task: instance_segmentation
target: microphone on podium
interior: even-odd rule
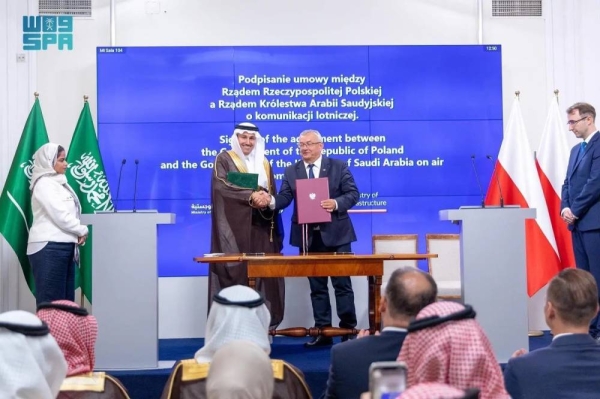
[[[504,200],[501,188],[501,185],[499,181],[498,174],[495,174],[497,186],[499,190],[500,202],[500,207],[503,208],[504,206]],[[487,157],[494,165],[494,161],[491,155],[486,155],[486,159]]]
[[[114,202],[114,212],[117,212],[117,204],[119,197],[119,193],[120,189],[121,179],[123,167],[126,163],[126,159],[124,158],[121,163],[121,165],[119,173],[117,189],[116,199]]]
[[[137,186],[138,168],[139,164],[139,160],[137,159],[135,159],[135,177],[134,186],[133,205],[133,212],[136,212],[136,202]]]
[[[481,207],[485,209],[485,201],[482,188],[479,177],[477,169],[475,163],[475,155],[471,155],[471,161],[473,169],[475,173],[476,180],[479,188],[481,199]]]

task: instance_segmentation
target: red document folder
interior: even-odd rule
[[[329,199],[329,191],[328,178],[303,179],[296,180],[296,200],[298,215],[298,223],[302,224],[331,222],[331,213],[327,212],[321,205],[321,201]]]

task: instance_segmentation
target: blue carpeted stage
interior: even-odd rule
[[[298,338],[276,337],[273,342],[271,357],[277,359],[282,359],[294,365],[302,370],[314,397],[318,399],[325,388],[330,360],[330,347],[325,347],[314,349],[306,349],[303,344],[310,338]],[[113,371],[109,373],[118,377],[127,388],[132,399],[159,399],[170,372],[170,368],[163,369],[149,370]],[[192,358],[194,354],[203,344],[204,339],[161,339],[159,343],[159,361],[172,361]],[[547,346],[551,342],[552,336],[546,331],[542,337],[530,338],[530,351]],[[339,338],[335,338],[335,342],[339,342]]]

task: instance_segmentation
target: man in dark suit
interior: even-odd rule
[[[517,351],[509,361],[504,371],[505,387],[513,399],[564,398],[591,399],[600,397],[600,346],[588,333],[589,323],[598,311],[598,289],[594,278],[589,272],[579,269],[565,269],[552,279],[548,287],[546,304],[544,311],[546,321],[554,335],[552,343],[548,347],[524,354],[524,350]]]
[[[337,398],[348,399],[359,398],[361,393],[369,390],[369,367],[372,362],[396,360],[407,332],[406,328],[410,322],[422,309],[436,300],[437,292],[437,285],[430,275],[413,268],[402,268],[394,271],[387,285],[379,306],[381,312],[383,327],[381,334],[377,333],[373,336],[368,336],[368,331],[360,334],[358,339],[334,346],[331,351],[331,363],[326,391],[322,398],[332,399]]]
[[[561,216],[571,229],[576,266],[591,273],[598,283],[600,279],[600,136],[595,125],[596,113],[594,107],[586,103],[576,103],[567,109],[569,130],[573,132],[576,137],[584,141],[580,144],[575,146],[571,151],[566,177],[562,189]],[[600,339],[600,329],[598,325],[598,316],[591,321],[589,332],[595,338]]]
[[[308,252],[351,252],[351,242],[356,241],[356,235],[347,211],[359,201],[359,193],[353,177],[345,162],[327,157],[322,155],[323,141],[319,132],[315,130],[305,130],[300,134],[298,144],[302,160],[286,168],[279,194],[270,198],[270,208],[279,210],[287,207],[294,201],[294,209],[292,219],[290,245],[302,248],[302,229],[298,223],[297,206],[294,200],[296,196],[296,181],[300,179],[328,177],[329,182],[329,199],[322,201],[321,206],[331,214],[331,222],[308,225]],[[340,328],[353,328],[357,325],[352,284],[349,276],[331,278],[335,291],[337,312],[340,319]],[[309,277],[314,320],[316,327],[331,326],[331,309],[328,288],[328,277]],[[310,346],[331,345],[333,339],[319,336],[305,345]],[[348,340],[347,335],[341,340]]]

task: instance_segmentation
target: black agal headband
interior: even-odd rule
[[[37,306],[37,311],[44,309],[55,309],[65,311],[73,314],[79,316],[88,316],[88,312],[87,309],[80,307],[75,307],[67,305],[48,302],[44,302]]]
[[[22,334],[28,336],[34,336],[38,337],[48,335],[49,333],[49,329],[46,323],[42,321],[41,325],[36,326],[19,324],[6,322],[0,322],[0,328],[4,328],[16,333]]]
[[[476,313],[473,308],[469,305],[465,305],[465,309],[458,312],[453,313],[449,315],[441,317],[436,315],[412,321],[407,328],[409,333],[432,327],[451,321],[455,321],[467,319],[473,319],[476,317]]]
[[[259,132],[259,131],[258,127],[254,126],[248,126],[240,124],[239,124],[234,127],[235,130],[239,129],[240,130],[251,131],[255,132]]]
[[[222,305],[229,306],[236,306],[250,308],[254,308],[264,304],[264,300],[262,296],[254,300],[244,301],[232,301],[219,295],[218,293],[213,296],[213,301]]]

